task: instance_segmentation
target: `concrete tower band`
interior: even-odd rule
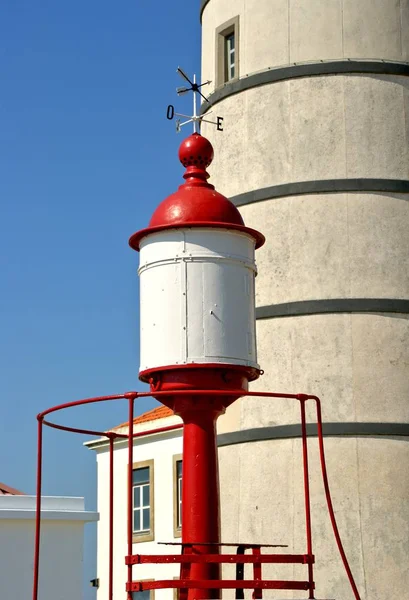
[[[409,1],[400,0],[201,0],[202,80],[212,80],[211,101],[224,120],[223,134],[203,124],[202,131],[215,146],[215,159],[209,171],[216,188],[235,202],[249,227],[263,230],[267,240],[257,257],[256,299],[258,359],[266,373],[251,388],[261,390],[304,390],[322,397],[327,436],[326,444],[335,505],[341,531],[357,582],[365,600],[407,597],[409,586],[408,554],[409,546],[409,321],[409,78]],[[296,499],[300,497],[300,442],[293,405],[245,399],[237,401],[223,418],[219,449],[223,539],[297,545],[303,508]],[[327,597],[352,598],[326,518],[314,530],[316,554],[321,557],[316,573],[317,589]],[[325,505],[318,469],[313,462],[312,509],[318,516]]]

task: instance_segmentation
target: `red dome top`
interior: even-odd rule
[[[140,231],[131,236],[129,243],[132,248],[138,251],[141,239],[147,235],[164,229],[186,227],[214,227],[241,230],[256,239],[256,248],[261,246],[265,240],[264,236],[257,231],[246,227],[240,213],[233,203],[224,196],[216,191],[213,186],[206,182],[209,176],[206,170],[213,158],[213,148],[210,142],[199,134],[195,133],[183,141],[179,149],[179,158],[186,171],[184,175],[185,183],[180,186],[178,190],[163,201],[154,212],[147,228]]]

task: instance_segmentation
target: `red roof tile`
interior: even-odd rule
[[[0,495],[24,495],[24,493],[18,490],[0,482]]]
[[[152,421],[159,419],[165,418],[174,415],[174,412],[169,408],[165,406],[160,406],[156,408],[146,412],[136,417],[133,422],[135,424],[139,424]],[[127,426],[129,422],[125,422],[113,428],[116,429]]]

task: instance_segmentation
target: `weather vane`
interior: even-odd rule
[[[167,109],[167,119],[172,120],[175,116],[185,118],[188,120],[182,122],[179,118],[176,121],[176,131],[180,133],[182,126],[193,123],[193,133],[200,133],[200,126],[202,122],[204,122],[216,125],[218,131],[223,131],[223,117],[216,117],[216,121],[212,121],[197,113],[197,93],[210,105],[209,101],[200,90],[203,86],[211,83],[211,81],[207,81],[200,84],[196,83],[196,75],[193,75],[193,82],[179,66],[176,71],[184,80],[188,82],[190,87],[180,87],[176,89],[178,96],[183,95],[191,91],[193,92],[193,114],[192,116],[179,113],[176,113],[173,105],[169,105]],[[206,116],[207,116],[213,111],[207,111]]]

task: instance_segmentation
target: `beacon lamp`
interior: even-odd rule
[[[196,132],[181,143],[178,159],[186,169],[183,184],[157,207],[147,228],[137,232],[130,238],[129,245],[140,253],[139,271],[140,281],[140,379],[149,384],[152,392],[169,391],[169,396],[160,395],[160,400],[182,418],[184,425],[183,453],[182,526],[182,544],[193,544],[196,553],[218,553],[220,540],[219,495],[216,437],[216,420],[248,387],[248,382],[257,379],[261,372],[257,361],[255,319],[255,252],[266,240],[261,233],[245,226],[237,207],[206,181],[210,177],[206,171],[214,156],[211,143]],[[198,563],[191,566],[191,579],[220,579],[220,566],[216,563]],[[191,589],[188,598],[218,598],[219,590]],[[221,390],[225,395],[187,395],[186,390]]]

